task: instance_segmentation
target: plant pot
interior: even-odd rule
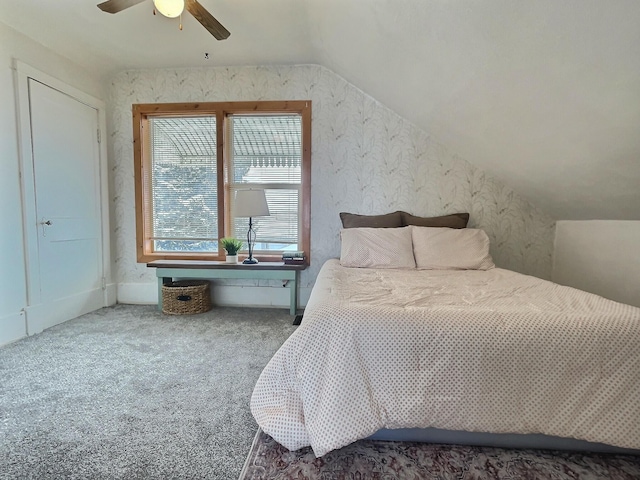
[[[226,263],[235,264],[239,263],[238,262],[238,255],[227,255],[226,258]]]

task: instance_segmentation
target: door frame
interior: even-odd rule
[[[34,80],[73,98],[82,103],[97,110],[98,120],[99,165],[98,169],[100,180],[99,204],[100,208],[101,241],[103,306],[116,304],[116,286],[112,279],[109,216],[108,177],[106,138],[106,107],[105,102],[88,94],[17,59],[13,59],[15,77],[18,124],[18,143],[22,199],[23,233],[25,260],[27,303],[25,310],[27,325],[29,327],[29,310],[37,311],[48,306],[42,304],[40,285],[38,241],[38,221],[36,213],[36,197],[30,109],[29,80]],[[28,334],[36,333],[43,328],[38,328],[34,331],[28,328]]]

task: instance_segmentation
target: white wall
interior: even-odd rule
[[[0,22],[0,106],[0,187],[0,345],[4,344],[25,336],[25,327],[23,309],[26,305],[26,288],[22,231],[21,193],[19,171],[18,131],[16,109],[16,99],[14,83],[13,58],[17,59],[41,71],[59,79],[97,98],[104,98],[104,89],[102,83],[85,70]]]
[[[118,73],[111,81],[109,138],[112,163],[118,293],[119,302],[148,303],[155,302],[157,292],[153,270],[136,262],[133,155],[131,108],[133,103],[264,100],[312,100],[311,267],[301,275],[301,301],[303,305],[320,268],[326,259],[339,256],[340,211],[367,214],[379,214],[402,209],[419,216],[430,216],[458,212],[470,212],[470,226],[485,229],[492,242],[492,254],[498,266],[550,279],[554,221],[510,189],[458,157],[426,133],[326,68],[313,65],[299,66],[280,66],[138,70]],[[288,304],[282,286],[247,282],[250,287],[272,286],[272,292],[260,298],[273,299],[273,304]],[[242,303],[248,298],[259,298],[240,291],[234,297],[228,288],[222,301]]]
[[[593,220],[591,221],[559,221],[556,225],[555,246],[552,278],[555,282],[584,290],[617,301],[640,307],[640,221],[625,221]]]

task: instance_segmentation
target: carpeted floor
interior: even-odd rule
[[[274,352],[294,330],[288,311],[276,309],[217,308],[205,314],[189,316],[164,316],[152,306],[132,306],[118,305],[75,319],[0,349],[0,479],[207,479],[236,480],[246,462],[242,480],[281,479],[438,479],[482,480],[487,479],[640,479],[640,457],[525,451],[385,442],[360,441],[316,460],[309,448],[290,453],[262,433],[251,448],[257,427],[248,406],[255,381]]]
[[[524,450],[402,442],[360,441],[330,453],[317,459],[309,447],[291,453],[259,429],[239,480],[302,480],[311,479],[334,480],[416,480],[420,479],[459,480],[585,480],[600,479],[633,480],[640,479],[640,457],[572,452]]]
[[[215,308],[208,313],[189,316],[164,316],[152,306],[118,306],[80,317],[0,349],[0,479],[11,479],[237,479],[257,428],[248,407],[252,389],[261,371],[273,354],[294,329],[291,316],[283,309]]]

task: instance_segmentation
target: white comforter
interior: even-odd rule
[[[306,309],[302,324],[267,364],[257,383],[251,401],[251,410],[261,429],[292,451],[310,445],[317,457],[385,428],[434,427],[443,429],[500,433],[540,433],[640,449],[640,308],[620,304],[591,294],[502,269],[483,271],[428,271],[343,268],[333,259],[323,266]]]

